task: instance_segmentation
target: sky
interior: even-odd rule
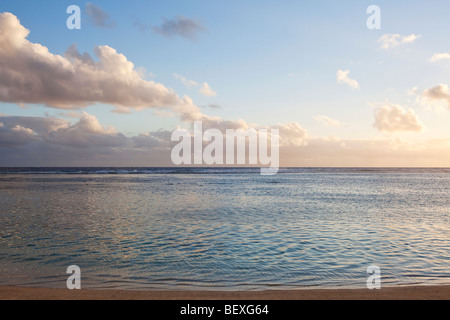
[[[450,167],[450,40],[448,16],[449,1],[252,1],[99,1],[5,1],[0,2],[0,166],[171,166],[172,132],[178,127],[192,129],[193,121],[202,121],[205,128],[229,129],[276,128],[280,133],[280,162],[281,166],[373,167]],[[69,29],[67,23],[73,13],[66,10],[71,4],[80,7],[80,29]],[[375,4],[380,10],[379,29],[368,28],[367,22],[375,13],[366,9]]]

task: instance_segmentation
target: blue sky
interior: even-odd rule
[[[370,140],[401,140],[409,143],[426,145],[428,140],[449,138],[448,122],[450,115],[444,98],[428,99],[442,105],[438,107],[423,103],[425,91],[449,82],[450,59],[442,59],[436,62],[429,61],[435,53],[450,53],[448,12],[450,5],[447,1],[218,1],[90,1],[108,15],[113,27],[97,27],[85,11],[87,2],[81,1],[1,1],[0,11],[13,13],[30,32],[27,40],[46,46],[51,53],[62,56],[72,44],[76,44],[80,53],[88,52],[95,59],[94,47],[105,44],[125,56],[137,69],[144,68],[147,73],[145,79],[159,83],[172,90],[180,97],[189,96],[205,115],[232,121],[242,119],[249,123],[267,126],[294,121],[300,125],[311,139]],[[130,114],[114,113],[114,106],[99,102],[81,110],[96,117],[103,126],[111,126],[128,137],[162,129],[170,131],[181,123],[179,117],[156,114],[154,109],[132,110]],[[28,103],[24,109],[13,102],[0,102],[0,113],[13,116],[53,117],[75,122],[69,111],[39,103]],[[400,105],[406,115],[409,109],[414,112],[416,123],[386,131],[374,126],[374,111],[386,107],[389,116],[393,113],[392,105]],[[183,17],[194,22],[203,29],[193,33],[195,40],[178,35],[167,37],[151,29],[177,17]],[[82,9],[82,30],[68,30],[66,26],[66,8],[74,3]],[[381,9],[381,30],[369,30],[366,26],[367,6],[377,4]],[[393,34],[403,37],[416,34],[414,41],[402,43],[386,50],[381,47],[380,37]],[[337,70],[349,70],[348,77],[358,83],[359,89],[336,81]],[[205,82],[217,93],[213,96],[204,96],[198,91]],[[186,87],[174,74],[196,82],[194,86]],[[323,121],[324,117],[339,125],[330,126]],[[217,105],[221,108],[203,108],[208,105]],[[147,29],[142,32],[137,25]]]

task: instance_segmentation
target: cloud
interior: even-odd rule
[[[133,26],[137,28],[138,28],[141,33],[146,33],[147,30],[151,29],[148,25],[144,24],[139,21],[138,21],[136,17],[133,17],[134,21],[133,22]]]
[[[83,112],[79,121],[73,124],[65,120],[53,118],[29,117],[0,117],[0,154],[0,165],[7,166],[90,166],[132,166],[167,165],[170,160],[171,141],[170,136],[171,132],[162,130],[155,132],[147,132],[134,137],[127,137],[117,132],[114,128],[102,126],[95,116]],[[38,132],[33,130],[29,126],[39,128]]]
[[[191,98],[186,96],[181,98],[172,90],[159,83],[145,80],[141,71],[134,66],[125,56],[109,46],[98,46],[94,50],[97,59],[92,58],[88,53],[80,54],[74,44],[66,52],[64,56],[52,54],[48,49],[40,44],[29,42],[27,38],[29,31],[21,25],[17,17],[10,13],[0,13],[0,101],[19,104],[43,104],[53,108],[72,110],[82,109],[88,106],[101,103],[115,106],[115,112],[123,113],[150,108],[168,113],[175,112],[184,122],[199,119],[203,117],[199,108],[195,106]],[[202,94],[212,96],[216,94],[206,82],[200,90]],[[197,83],[176,74],[176,77],[189,86]]]
[[[280,167],[292,167],[296,166],[305,167],[448,167],[450,163],[450,139],[446,139],[426,140],[413,143],[392,137],[384,138],[360,139],[340,139],[336,137],[329,138],[309,138],[306,145],[298,147],[299,146],[284,147],[280,148]]]
[[[338,120],[333,119],[326,116],[320,115],[318,115],[314,117],[315,120],[322,123],[326,126],[335,127],[341,127],[346,125],[342,122]]]
[[[172,111],[179,115],[181,120],[186,122],[199,121],[209,117],[204,115],[203,114],[199,107],[195,105],[192,99],[188,96],[184,96],[179,103],[178,103],[171,108]]]
[[[147,149],[162,148],[169,147],[172,132],[165,130],[159,130],[155,132],[148,132],[142,133],[137,136],[131,138],[135,148],[142,149]]]
[[[413,110],[411,109],[405,110],[402,106],[396,105],[388,105],[376,109],[374,114],[375,118],[374,127],[380,131],[385,132],[401,132],[416,131],[414,132],[422,131],[424,127]]]
[[[143,79],[142,74],[125,56],[109,46],[98,46],[93,50],[99,61],[95,61],[88,53],[80,54],[75,46],[70,47],[64,56],[53,54],[45,47],[40,44],[30,42],[26,39],[30,31],[21,25],[17,17],[10,13],[0,13],[0,101],[21,104],[44,104],[50,107],[64,109],[79,109],[97,103],[114,105],[118,111],[128,112],[132,109],[139,110],[146,108],[167,108],[179,102],[179,97],[170,89],[161,84]]]
[[[386,49],[397,47],[404,44],[412,43],[420,37],[422,37],[420,35],[410,34],[412,35],[405,36],[398,34],[385,34],[379,38],[378,42],[381,43],[381,48]]]
[[[188,88],[191,88],[195,86],[198,86],[198,83],[192,80],[189,80],[184,77],[180,75],[175,73],[174,76],[177,80],[180,80],[183,84],[185,86]]]
[[[206,30],[202,25],[197,22],[182,16],[178,16],[172,19],[165,19],[161,26],[154,26],[153,30],[159,34],[167,38],[171,38],[175,36],[180,36],[192,40],[196,40],[198,33],[202,32]]]
[[[280,145],[302,145],[305,143],[307,135],[307,131],[301,127],[299,123],[295,122],[290,122],[284,124],[280,123],[269,127],[265,126],[261,126],[257,124],[249,123],[242,119],[232,120],[226,120],[219,117],[206,115],[202,113],[201,108],[195,105],[190,97],[184,96],[180,103],[173,107],[172,110],[177,114],[178,114],[181,120],[192,125],[194,121],[202,121],[203,130],[215,128],[225,133],[227,129],[239,130],[238,129],[244,130],[275,129],[279,129],[280,133]]]
[[[111,20],[111,18],[108,13],[107,13],[99,7],[91,3],[87,3],[85,9],[85,11],[88,16],[95,26],[100,27],[106,28],[110,28],[115,27],[115,22]]]
[[[172,131],[162,130],[141,133],[132,137],[128,137],[118,132],[113,128],[102,125],[94,115],[83,112],[79,120],[75,124],[63,119],[39,117],[0,117],[0,166],[114,166],[172,166],[170,154],[173,147],[176,143],[171,141]],[[272,127],[263,127],[248,123],[243,120],[225,120],[215,117],[197,114],[198,119],[203,121],[203,131],[212,128],[218,129],[225,134],[226,129],[258,130],[262,128],[271,129],[280,129],[280,144],[282,148],[303,146],[307,144],[307,132],[298,123],[292,122],[285,124],[279,124]],[[190,105],[187,97],[184,105]]]
[[[4,126],[11,129],[18,126],[26,128],[32,131],[37,136],[45,138],[49,138],[48,137],[50,133],[69,126],[69,124],[66,120],[54,118],[48,118],[16,116],[1,116],[0,121]]]
[[[199,93],[204,96],[211,97],[216,96],[217,92],[212,89],[209,85],[208,83],[204,82],[200,89],[199,88]],[[185,87],[190,88],[199,86],[199,84],[195,81],[186,79],[185,77],[175,73],[174,76],[176,79],[181,81]]]
[[[302,146],[307,144],[307,137],[308,135],[306,130],[301,127],[299,123],[295,122],[289,122],[285,124],[279,124],[271,128],[279,129],[280,146]]]
[[[204,82],[202,87],[200,88],[199,93],[203,95],[203,96],[212,97],[217,95],[217,92],[212,89],[208,84],[209,83]]]
[[[407,94],[410,96],[414,96],[418,94],[419,88],[416,86],[407,91]]]
[[[218,104],[207,104],[209,105],[201,106],[203,108],[218,109],[222,109],[222,106]]]
[[[127,167],[172,166],[170,154],[174,143],[170,141],[172,131],[164,130],[142,133],[132,137],[127,137],[117,132],[113,128],[102,125],[93,115],[83,113],[79,121],[74,124],[58,118],[30,117],[0,117],[0,166],[44,166],[49,167],[56,166]],[[394,137],[359,140],[355,139],[340,139],[336,137],[320,138],[308,137],[307,132],[299,124],[292,122],[287,124],[281,124],[273,127],[280,129],[280,165],[289,167],[293,166],[312,167],[348,166],[358,167],[385,166],[448,167],[450,156],[450,139],[440,139],[411,143]],[[222,124],[226,128],[260,128],[257,126],[253,127],[242,120],[230,121],[221,120],[217,123],[211,120],[210,125]],[[204,121],[204,128],[208,128],[208,123]]]
[[[113,147],[123,146],[127,143],[125,136],[119,133],[112,127],[106,128],[102,126],[94,115],[83,112],[78,122],[74,124],[62,119],[54,118],[28,117],[22,117],[18,116],[12,117],[0,117],[3,131],[0,134],[0,139],[5,145],[5,141],[9,141],[9,145],[20,145],[32,142],[39,141],[44,144],[60,145],[81,148],[90,148]]]
[[[0,122],[0,147],[16,147],[24,145],[32,141],[36,140],[35,133],[34,131],[28,128],[23,127],[19,125],[9,126],[5,126],[4,122]]]
[[[422,93],[422,98],[426,101],[433,102],[437,102],[442,101],[446,103],[449,109],[450,109],[450,91],[448,86],[444,84],[441,84],[437,86],[430,89],[425,90],[423,94]]]
[[[90,148],[94,147],[98,148],[107,147],[119,147],[127,145],[127,139],[124,135],[119,133],[112,127],[106,128],[101,125],[96,117],[93,115],[83,112],[82,116],[76,124],[67,126],[51,132],[48,136],[47,141],[56,144],[67,146],[82,148]]]
[[[437,53],[433,55],[430,59],[431,62],[436,62],[440,60],[449,59],[450,59],[450,53]]]
[[[355,89],[359,89],[359,83],[355,80],[348,77],[348,74],[351,72],[348,70],[338,70],[337,75],[337,83],[340,84],[346,84]]]

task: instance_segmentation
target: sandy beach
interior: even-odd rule
[[[358,289],[312,289],[290,290],[250,291],[239,291],[235,292],[225,291],[143,291],[119,290],[78,290],[56,289],[12,287],[0,287],[0,300],[450,300],[450,286],[409,286],[407,287],[389,287],[378,290]]]

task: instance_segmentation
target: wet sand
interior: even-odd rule
[[[450,300],[450,286],[410,286],[406,287],[388,287],[377,290],[361,289],[311,289],[289,290],[249,291],[142,291],[120,290],[79,290],[57,289],[13,287],[0,287],[0,300]]]

